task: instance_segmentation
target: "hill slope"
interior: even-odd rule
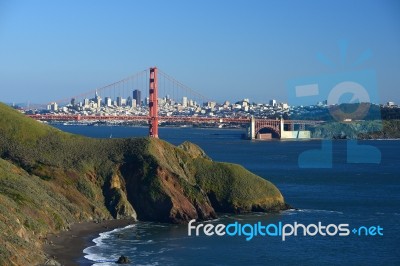
[[[114,139],[93,139],[66,133],[33,120],[0,103],[0,264],[30,265],[45,259],[41,247],[41,240],[47,233],[65,229],[72,223],[97,219],[124,218],[129,217],[152,221],[183,223],[191,219],[211,219],[217,216],[216,212],[278,211],[287,208],[281,193],[273,184],[249,172],[239,165],[212,162],[197,145],[186,142],[177,147],[161,140],[146,138]]]

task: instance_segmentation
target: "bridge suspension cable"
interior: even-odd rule
[[[135,104],[146,107],[149,101],[149,76],[150,68],[138,72],[125,78],[112,83],[75,96],[54,101],[52,103],[56,102],[59,105],[70,103],[73,98],[75,103],[82,101],[83,106],[87,106],[90,101],[98,97],[102,104],[100,105],[108,105],[121,106],[128,102],[129,96],[133,101],[133,90],[139,90],[139,98],[143,99],[144,105],[142,105],[141,100]],[[170,106],[175,105],[185,107],[191,107],[196,108],[206,102],[211,102],[211,100],[202,94],[194,90],[163,71],[158,69],[159,82],[158,82],[160,90],[164,95],[159,95],[161,101],[158,103],[162,105],[166,104]],[[106,98],[109,102],[106,103]]]
[[[200,100],[204,103],[205,102],[211,101],[210,99],[198,92],[192,89],[186,85],[182,83],[166,73],[159,69],[157,70],[160,72],[158,72],[161,77],[164,78],[164,83],[166,79],[167,80],[172,83],[173,91],[174,93],[176,87],[176,90],[180,89],[184,91],[185,92],[187,97],[190,97],[195,98]],[[177,98],[177,96],[174,97]]]

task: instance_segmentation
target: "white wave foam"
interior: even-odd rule
[[[115,265],[114,262],[119,258],[117,257],[115,258],[105,257],[101,255],[97,252],[101,247],[105,245],[103,240],[109,239],[111,236],[113,234],[129,228],[133,228],[137,225],[133,224],[121,228],[117,228],[110,231],[100,233],[98,237],[92,240],[95,244],[96,245],[88,247],[83,250],[83,253],[86,254],[84,257],[89,260],[97,263],[93,265]],[[109,264],[102,264],[104,263],[108,263]]]
[[[221,220],[221,218],[217,218],[213,219],[207,220],[207,222],[216,222]]]
[[[326,210],[312,209],[291,209],[282,212],[283,214],[292,215],[298,213],[326,213],[339,214],[343,214],[343,212],[330,210]]]
[[[298,211],[294,209],[291,209],[287,210],[280,212],[285,215],[295,215],[297,212]]]
[[[371,139],[366,141],[399,141],[400,139],[400,138],[389,138],[387,139]]]

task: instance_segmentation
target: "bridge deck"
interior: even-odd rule
[[[113,116],[85,115],[60,115],[46,114],[42,115],[28,115],[27,116],[37,120],[48,121],[149,121],[150,117],[148,116]],[[186,122],[199,123],[203,122],[224,123],[230,123],[247,124],[251,122],[251,118],[229,118],[207,117],[196,117],[174,116],[158,116],[159,120],[164,122],[168,121],[173,122]],[[284,124],[293,124],[314,125],[319,124],[325,121],[301,120],[284,120]],[[280,123],[280,120],[272,119],[256,119],[256,121],[268,122],[275,123]]]

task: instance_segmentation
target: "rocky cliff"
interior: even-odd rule
[[[184,223],[192,219],[208,220],[217,217],[217,212],[228,212],[235,213],[255,211],[277,211],[288,208],[281,194],[273,184],[255,175],[238,165],[214,162],[196,145],[186,142],[177,147],[159,139],[141,138],[119,139],[93,139],[66,133],[35,121],[0,103],[0,265],[31,265],[44,259],[44,255],[41,249],[42,239],[48,233],[66,229],[72,223],[97,219],[124,218],[130,217],[134,219],[174,223]]]

